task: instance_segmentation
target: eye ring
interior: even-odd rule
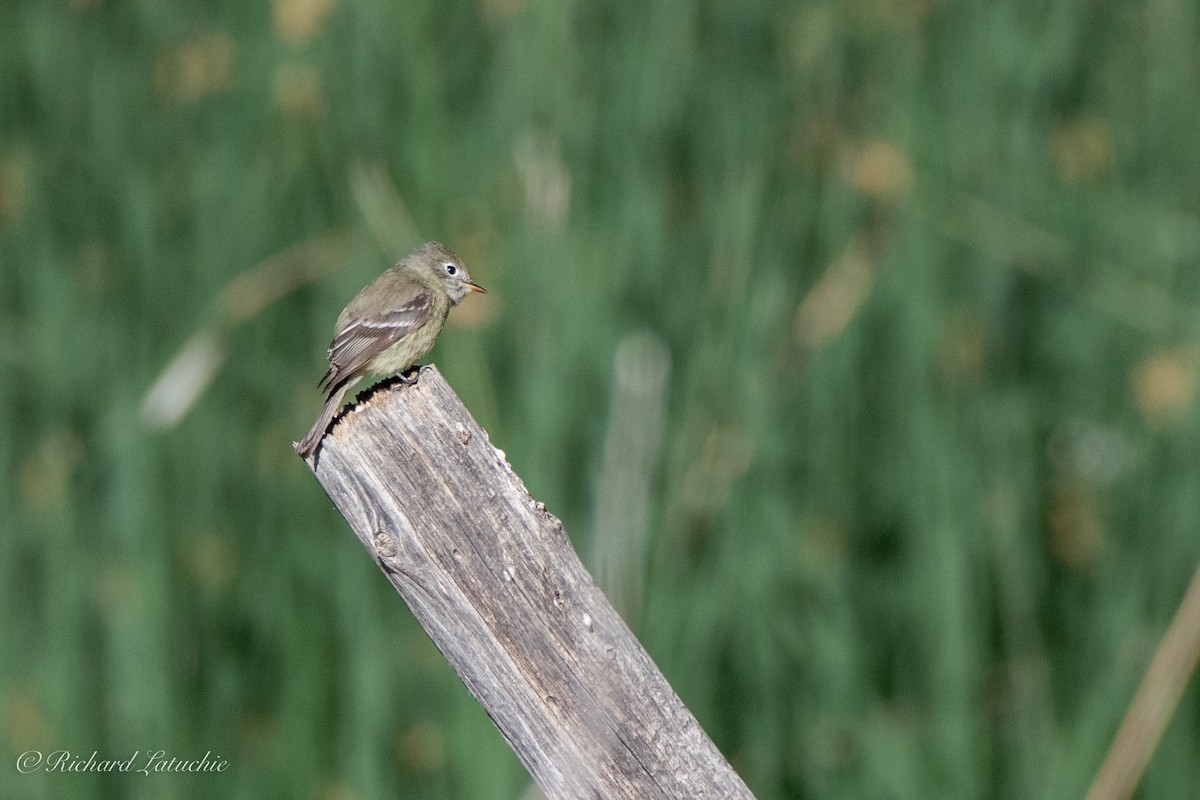
[[[458,267],[452,262],[448,262],[444,265],[444,269],[448,275],[452,276],[456,275],[458,271]]]

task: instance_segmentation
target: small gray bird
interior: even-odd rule
[[[428,353],[445,323],[451,307],[458,304],[468,293],[487,291],[472,281],[460,258],[439,242],[430,242],[420,246],[359,292],[343,310],[337,321],[334,338],[328,352],[329,368],[317,386],[327,395],[320,414],[302,441],[294,446],[304,459],[313,455],[349,389],[367,374],[389,375],[402,374]]]

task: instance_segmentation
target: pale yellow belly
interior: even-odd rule
[[[398,341],[375,357],[367,366],[367,371],[386,376],[402,373],[421,359],[431,350],[446,319],[447,313],[438,314],[435,310],[434,315],[427,323]]]

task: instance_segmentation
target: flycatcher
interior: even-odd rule
[[[334,338],[328,352],[329,367],[318,386],[327,396],[315,423],[295,449],[305,459],[314,453],[348,390],[367,374],[391,375],[404,373],[430,351],[452,308],[470,292],[486,292],[472,280],[461,259],[439,242],[430,242],[419,247],[359,292],[343,310],[336,323]]]

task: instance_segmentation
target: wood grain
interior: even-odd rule
[[[751,793],[711,742],[583,567],[559,521],[534,499],[435,368],[425,366],[413,387],[394,381],[380,385],[335,423],[309,467],[363,544],[549,798],[752,798]]]

